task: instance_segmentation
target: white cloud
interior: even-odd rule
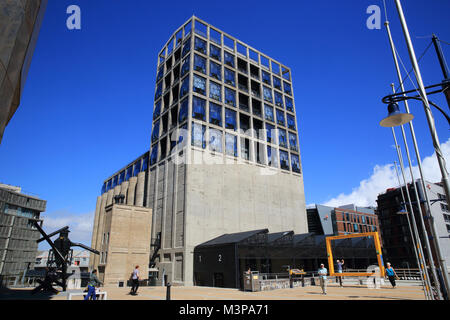
[[[43,228],[46,233],[50,233],[59,229],[66,226],[69,226],[69,239],[73,242],[77,242],[89,246],[91,245],[91,241],[92,231],[94,219],[94,212],[81,214],[76,214],[63,211],[56,211],[58,212],[45,213],[41,216],[44,220],[43,224]],[[48,248],[47,242],[43,241],[43,247]],[[53,237],[50,239],[54,240],[57,238]]]
[[[324,205],[335,207],[348,204],[354,204],[360,206],[377,206],[376,201],[378,194],[385,192],[387,188],[398,187],[398,178],[393,164],[388,164],[384,165],[375,165],[372,175],[368,178],[361,181],[358,187],[354,188],[350,194],[342,193],[324,203]],[[426,157],[422,160],[422,168],[425,180],[432,182],[439,182],[441,179],[441,174],[435,152],[433,155]],[[450,139],[441,145],[441,150],[448,167],[448,163],[450,163]],[[413,165],[412,170],[415,179],[420,178],[418,166]],[[411,182],[410,167],[405,167],[405,174],[407,182]],[[411,155],[411,159],[415,158],[414,150],[410,150]],[[405,166],[408,164],[405,154],[403,157]],[[403,185],[403,179],[399,168],[400,179]]]

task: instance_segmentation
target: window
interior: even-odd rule
[[[241,93],[239,93],[239,108],[244,111],[249,112],[249,98],[248,96]]]
[[[288,127],[289,129],[296,130],[295,118],[293,116],[289,115],[287,115],[287,119]]]
[[[193,100],[192,114],[192,118],[200,120],[205,121],[205,116],[206,100],[194,96],[192,102]]]
[[[272,72],[278,74],[280,73],[280,66],[276,63],[272,61],[271,60],[272,68]]]
[[[191,39],[190,38],[186,41],[185,42],[183,46],[182,53],[183,58],[187,53],[191,52],[190,51],[191,43]]]
[[[233,40],[230,38],[224,35],[223,37],[224,41],[224,45],[233,51],[234,51],[234,40]]]
[[[233,68],[235,68],[235,62],[234,55],[231,54],[226,51],[224,51],[224,63],[229,66]]]
[[[197,51],[202,53],[206,55],[206,41],[203,40],[197,37],[195,37],[194,45],[194,49]]]
[[[146,157],[142,159],[143,163],[142,161],[142,167],[141,171],[143,171],[147,170],[148,164],[148,157]]]
[[[246,160],[250,160],[250,143],[249,139],[243,138],[242,136],[241,141],[241,157]]]
[[[210,128],[209,131],[209,147],[211,151],[220,152],[222,152],[222,131],[212,128]]]
[[[237,42],[236,46],[237,50],[238,53],[246,57],[247,57],[247,48],[243,45],[238,42]]]
[[[440,203],[441,209],[443,211],[444,211],[448,212],[449,210],[449,209],[448,205],[446,205],[442,203]]]
[[[292,99],[286,96],[285,95],[285,100],[286,108],[287,110],[292,112],[294,111],[293,108],[293,103]]]
[[[272,146],[267,146],[268,164],[269,166],[278,167],[277,154],[277,149],[275,148],[270,147]]]
[[[259,63],[258,55],[259,54],[251,49],[249,49],[249,58],[257,63]]]
[[[238,74],[238,86],[239,90],[242,90],[248,92],[248,79],[247,77],[240,74]]]
[[[141,161],[140,159],[134,163],[134,167],[133,176],[137,176],[140,171],[141,167]]]
[[[450,225],[448,224],[446,224],[447,231],[450,233]]]
[[[286,83],[288,82],[283,81],[284,91],[287,94],[292,95],[292,92],[290,84]]]
[[[161,100],[159,100],[155,105],[154,111],[153,114],[153,120],[154,120],[160,115],[161,109]]]
[[[210,44],[210,57],[219,61],[221,61],[221,49],[218,47],[214,45]]]
[[[280,125],[285,126],[285,120],[284,111],[278,109],[276,110],[277,124]]]
[[[168,48],[167,52],[167,55],[170,55],[173,50],[174,42],[174,38],[170,39],[170,40],[167,47]]]
[[[129,179],[130,177],[131,179],[132,173],[132,166],[131,166],[127,168],[126,171],[126,175],[125,180],[128,181]]]
[[[263,86],[263,92],[264,100],[272,103],[273,102],[272,93],[271,89],[267,88],[268,87]]]
[[[188,98],[187,98],[181,102],[180,107],[178,119],[180,125],[182,123],[187,119],[188,109]]]
[[[262,71],[262,82],[268,85],[271,85],[271,81],[270,74],[268,72],[264,71]]]
[[[207,36],[207,26],[199,21],[197,20],[195,20],[195,26],[194,24],[195,32],[195,33],[200,35],[206,38]]]
[[[248,66],[246,61],[239,58],[237,58],[237,67],[240,72],[247,73],[248,71]]]
[[[190,56],[188,56],[183,60],[181,70],[181,77],[182,77],[189,71],[190,65]]]
[[[287,68],[283,67],[282,68],[282,77],[286,80],[290,81],[290,72]]]
[[[119,176],[119,180],[118,184],[120,185],[124,180],[125,175],[125,171],[122,171]]]
[[[158,120],[159,121],[155,122],[152,132],[151,138],[152,142],[152,143],[156,141],[159,137],[160,121]]]
[[[202,77],[194,75],[193,87],[193,91],[197,93],[199,93],[203,95],[206,95],[206,79]]]
[[[284,107],[283,103],[283,99],[282,94],[281,94],[276,91],[274,93],[275,103],[277,106]]]
[[[215,99],[213,100],[221,101],[221,85],[210,81],[210,92],[209,94],[210,98]]]
[[[235,91],[227,88],[225,88],[225,103],[227,104],[235,107],[236,105],[236,95]]]
[[[266,123],[266,138],[268,143],[272,143],[276,142],[274,141],[272,133],[275,133],[275,127],[273,125]]]
[[[224,80],[226,84],[233,86],[235,86],[235,72],[230,70],[226,68],[224,68]]]
[[[281,80],[279,78],[275,77],[273,77],[273,86],[277,89],[281,91],[282,90],[281,85]]]
[[[273,109],[272,107],[266,104],[264,104],[265,119],[269,121],[270,121],[274,122],[274,118]]]
[[[196,54],[194,56],[194,70],[200,72],[204,74],[206,74],[206,59]]]
[[[249,135],[251,135],[250,128],[250,117],[244,114],[240,113],[239,116],[240,127],[241,133]]]
[[[156,100],[161,97],[162,93],[162,81],[158,84],[157,89],[155,93],[155,100]]]
[[[285,170],[289,170],[289,156],[288,152],[282,151],[280,149],[280,167]]]
[[[157,77],[156,83],[157,82],[163,78],[164,72],[164,65],[161,65],[158,70]]]
[[[210,76],[215,79],[221,81],[222,77],[221,66],[218,64],[211,61],[210,64]]]
[[[269,59],[261,55],[260,54],[261,65],[267,69],[270,69],[269,64]]]
[[[180,29],[176,34],[175,39],[176,37],[176,47],[177,47],[181,44],[182,40],[182,29]]]
[[[193,22],[189,21],[184,27],[184,35],[186,36],[190,34],[191,30],[191,23]]]
[[[210,117],[209,121],[210,123],[218,126],[222,126],[222,108],[220,105],[210,102],[209,105],[209,117]]]
[[[107,186],[106,191],[108,191],[111,187],[112,183],[112,179],[111,179],[107,182]]]
[[[225,140],[226,154],[232,156],[237,157],[237,136],[230,134],[226,133],[225,136]]]
[[[287,144],[287,140],[286,131],[281,129],[278,129],[279,146],[286,148],[288,147]]]
[[[290,149],[294,151],[298,151],[297,142],[296,134],[294,134],[290,132],[289,133],[289,141]]]
[[[236,130],[236,112],[230,109],[226,108],[225,111],[225,125],[226,129],[229,129]]]
[[[358,225],[357,224],[353,224],[354,232],[358,232]]]
[[[184,97],[187,94],[189,90],[189,76],[187,76],[182,82],[182,84],[180,88],[180,98]]]
[[[255,137],[262,140],[264,139],[264,135],[263,122],[257,119],[253,118],[253,128],[255,133]]]
[[[260,164],[264,164],[265,162],[265,149],[263,144],[256,142],[255,141],[255,146],[256,162]]]
[[[301,173],[299,161],[299,156],[291,154],[291,161],[292,171],[297,173]]]
[[[222,41],[221,40],[221,33],[211,28],[210,29],[209,39],[214,42],[220,45]]]
[[[261,117],[262,116],[261,103],[259,100],[253,99],[252,100],[252,110],[253,114],[259,117]]]
[[[259,79],[259,68],[255,66],[252,64],[250,64],[250,73],[251,77],[258,79]]]
[[[260,89],[260,85],[259,83],[252,80],[251,83],[251,92],[252,96],[259,98],[261,97]]]
[[[199,147],[204,149],[206,145],[205,142],[205,135],[206,127],[193,121],[192,126],[192,142],[191,142],[193,146]]]

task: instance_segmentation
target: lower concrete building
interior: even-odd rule
[[[27,270],[32,269],[35,262],[38,246],[36,240],[40,238],[40,232],[33,226],[33,221],[41,221],[40,216],[41,212],[45,211],[47,201],[22,193],[21,188],[2,184],[0,184],[0,286],[10,286],[18,284],[24,277]]]
[[[91,260],[90,265],[91,269],[98,269],[98,274],[99,278],[105,285],[120,286],[126,285],[131,273],[136,265],[140,265],[141,279],[148,279],[152,218],[152,209],[141,206],[126,204],[124,194],[116,194],[112,200],[114,202],[103,207],[98,205],[98,212],[96,212],[92,245],[95,249],[99,251],[100,255],[91,254]],[[126,190],[122,189],[127,195],[128,200],[136,196],[131,189]],[[100,198],[98,203],[102,203]]]

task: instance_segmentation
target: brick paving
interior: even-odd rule
[[[320,286],[299,287],[290,289],[282,289],[259,292],[245,292],[235,289],[203,287],[171,287],[171,299],[174,300],[425,300],[422,287],[417,285],[403,285],[400,283],[398,287],[394,289],[389,286],[383,286],[378,289],[369,289],[365,286],[359,285],[350,285],[342,287],[332,284],[328,285],[327,295],[323,295]],[[101,289],[108,293],[108,300],[166,300],[166,287],[140,287],[137,296],[128,295],[129,288],[106,287]],[[52,297],[52,300],[63,300],[67,297],[63,294]],[[81,299],[80,295],[73,298],[76,299]]]

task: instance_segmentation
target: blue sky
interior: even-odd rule
[[[393,173],[390,165],[396,158],[390,129],[381,128],[378,123],[387,114],[381,98],[390,93],[390,82],[398,83],[385,29],[369,30],[366,26],[368,5],[381,6],[384,21],[383,1],[377,0],[318,1],[173,1],[170,6],[164,1],[124,0],[50,0],[45,16],[19,108],[6,129],[0,149],[0,182],[21,186],[23,190],[47,200],[47,227],[51,229],[67,224],[75,224],[74,239],[90,244],[89,230],[102,182],[108,176],[149,149],[157,54],[171,34],[193,14],[277,60],[291,68],[296,105],[306,199],[307,203],[328,203],[339,196],[351,194],[365,183],[370,183],[383,169]],[[428,46],[432,32],[450,44],[450,2],[446,0],[402,2],[417,57]],[[431,157],[434,150],[421,103],[411,102],[410,107],[416,117],[414,123],[422,158]],[[396,46],[407,70],[411,67],[394,2],[387,0],[387,12]],[[419,62],[425,85],[440,82],[443,78],[432,46]],[[67,30],[66,25],[66,8],[73,3],[81,8],[81,30]],[[447,122],[435,111],[437,130],[442,144],[450,138]],[[443,95],[433,95],[430,99],[449,111]],[[431,179],[439,178],[439,173],[430,158]],[[442,44],[444,52],[450,63],[450,45]],[[408,79],[405,83],[407,89],[414,88]]]

